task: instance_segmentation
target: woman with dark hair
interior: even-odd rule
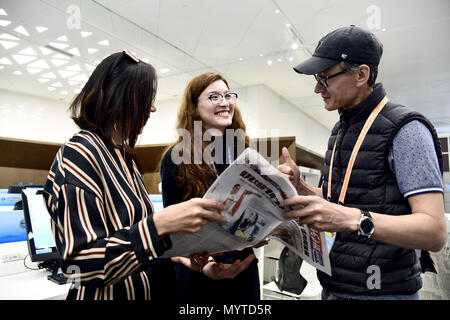
[[[179,137],[178,141],[168,148],[162,158],[160,169],[162,180],[162,189],[164,206],[172,205],[196,197],[202,197],[215,180],[229,165],[238,155],[238,145],[249,147],[249,139],[245,133],[246,128],[236,104],[237,94],[230,92],[228,82],[219,74],[208,72],[197,76],[190,81],[185,90],[179,110],[176,128],[188,134]],[[248,248],[241,251],[226,252],[219,256],[215,256],[202,268],[187,268],[186,264],[176,263],[175,270],[179,289],[175,299],[179,300],[200,301],[221,301],[233,299],[240,300],[260,300],[260,291],[257,262],[252,248]],[[208,133],[216,146],[221,146],[221,150],[215,149],[215,160],[208,163],[203,160],[199,163],[195,158],[200,154],[202,159],[208,142],[197,143]],[[175,147],[181,144],[189,144],[183,151],[192,150],[189,155],[180,155]],[[175,159],[181,157],[186,160],[177,165]],[[201,130],[197,130],[199,123]],[[203,137],[196,137],[199,133]],[[227,134],[231,131],[232,135]]]
[[[70,107],[72,118],[81,130],[60,148],[51,167],[44,190],[44,197],[51,217],[52,229],[58,250],[63,259],[61,270],[74,282],[66,298],[87,300],[98,299],[151,299],[154,295],[150,290],[156,277],[151,264],[171,245],[169,233],[194,233],[211,220],[224,221],[218,213],[207,209],[223,210],[223,205],[215,201],[200,199],[195,199],[172,206],[155,213],[140,173],[130,153],[152,112],[156,111],[154,104],[157,85],[156,73],[151,65],[141,61],[126,51],[108,56],[96,68],[82,90],[75,98]],[[203,264],[202,260],[193,257],[186,262],[189,266]]]

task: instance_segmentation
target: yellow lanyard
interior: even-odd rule
[[[352,170],[355,160],[361,145],[375,119],[389,100],[387,97],[384,97],[372,112],[366,121],[360,133],[356,143],[351,154],[350,158],[345,175],[341,191],[338,202],[339,204],[343,204]],[[335,152],[337,141],[339,134],[338,134],[335,141],[330,162],[328,182],[327,199],[329,202],[331,198],[331,190],[332,172]]]

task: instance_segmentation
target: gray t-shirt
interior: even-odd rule
[[[388,157],[388,161],[391,169],[397,178],[399,190],[405,198],[422,193],[435,192],[439,192],[443,193],[443,183],[432,136],[428,128],[421,121],[415,120],[408,123],[400,129],[394,138]]]

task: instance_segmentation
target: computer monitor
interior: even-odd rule
[[[162,196],[161,194],[149,194],[150,199],[152,202],[154,209],[155,212],[157,212],[163,209],[164,209],[163,203]]]
[[[35,262],[60,260],[62,259],[59,253],[58,253],[51,228],[50,216],[45,205],[42,186],[34,186],[32,187],[27,187],[22,190],[22,195],[23,209],[26,228],[28,249],[31,261]]]
[[[16,208],[17,203],[22,203],[21,193],[15,194],[8,193],[8,189],[0,189],[0,245],[5,244],[12,244],[21,242],[25,243],[26,239],[26,231],[23,212],[22,208]],[[3,245],[0,249],[0,251],[5,248]]]

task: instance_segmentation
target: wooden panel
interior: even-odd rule
[[[448,147],[448,138],[446,137],[442,137],[444,138],[439,138],[439,139],[441,146],[442,152],[448,152],[449,148]]]
[[[19,182],[28,183],[32,183],[36,185],[44,185],[48,174],[49,170],[42,170],[21,168],[5,167],[0,167],[0,188],[5,189],[11,185],[16,184]]]
[[[296,150],[297,148],[296,155],[296,161],[297,165],[299,165],[315,169],[317,169],[322,171],[324,166],[324,157],[321,156],[298,145],[297,144]]]
[[[161,181],[161,178],[159,172],[154,172],[152,173],[145,173],[143,174],[144,180],[145,185],[148,192],[148,193],[155,194],[159,194],[158,185]]]
[[[6,167],[23,168],[27,168],[43,170],[49,170],[56,154],[61,145],[54,143],[47,143],[34,141],[14,139],[4,138],[0,138],[0,166]]]
[[[449,154],[443,154],[443,171],[445,172],[449,172]]]
[[[263,138],[251,139],[250,144],[252,146],[256,146],[256,150],[262,154],[268,161],[272,160],[272,163],[275,165],[284,163],[284,159],[281,152],[282,148],[285,147],[287,148],[292,158],[296,159],[295,137],[278,137],[276,138]],[[274,147],[278,147],[274,154],[272,154],[272,143],[275,142]],[[273,163],[274,161],[278,163]]]
[[[162,154],[169,144],[155,144],[153,145],[144,145],[136,146],[133,153],[134,157],[139,169],[142,174],[149,172],[159,172],[159,165],[161,158]]]

